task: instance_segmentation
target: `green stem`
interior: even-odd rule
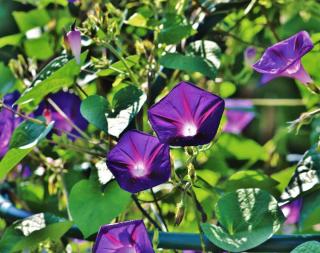
[[[206,252],[204,239],[201,227],[201,218],[198,211],[195,212],[196,218],[196,220],[198,228],[200,235],[200,239],[202,252]],[[198,201],[196,197],[195,193],[192,187],[191,186],[189,191],[191,194],[192,200],[194,205],[197,211],[198,209]]]
[[[104,46],[112,52],[123,64],[127,70],[129,74],[131,81],[136,85],[140,84],[139,83],[134,74],[128,65],[125,59],[112,45],[108,43],[102,42],[103,47]]]
[[[26,120],[37,124],[42,125],[48,126],[49,125],[45,122],[35,118],[30,117],[13,109],[13,108],[5,104],[1,101],[0,102],[0,108],[4,108],[4,109],[8,110],[14,114],[17,115],[22,118]],[[79,138],[80,137],[62,129],[55,127],[54,128],[54,129],[64,133],[70,136],[75,138]],[[84,138],[83,140],[85,140]]]

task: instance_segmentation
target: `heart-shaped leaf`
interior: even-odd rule
[[[50,214],[44,213],[40,213],[31,216],[22,220],[17,221],[7,228],[1,238],[0,245],[0,252],[2,253],[21,252],[25,250],[31,250],[36,248],[40,242],[44,241],[48,239],[55,241],[59,240],[71,227],[73,223],[69,221],[61,220]]]
[[[291,253],[320,253],[320,243],[317,241],[309,241],[300,245],[290,252]]]
[[[281,196],[281,203],[286,203],[296,198],[300,195],[308,191],[317,186],[319,186],[320,182],[320,153],[315,146],[306,152],[303,157],[299,162],[296,169],[294,174],[291,179],[288,185],[285,189]]]
[[[283,214],[274,197],[267,192],[256,188],[250,189],[240,189],[235,192],[226,194],[219,199],[215,209],[217,218],[220,225],[216,225],[205,223],[201,225],[203,231],[210,241],[219,247],[225,250],[235,252],[241,252],[256,247],[268,239],[279,229],[281,224],[284,220]]]
[[[131,199],[130,194],[127,192],[122,190],[115,181],[112,181],[107,184],[104,192],[101,192],[101,188],[100,183],[89,180],[82,180],[75,185],[74,185],[71,191],[69,200],[70,202],[70,210],[73,220],[80,229],[84,236],[87,237],[97,232],[100,226],[109,223],[123,211],[128,205]]]
[[[126,129],[129,124],[138,113],[142,107],[146,100],[146,94],[136,87],[131,85],[129,85],[119,90],[114,96],[112,101],[113,111],[107,114],[108,131],[110,135],[117,137]]]
[[[100,129],[106,132],[107,133],[108,132],[108,128],[107,121],[105,116],[109,111],[109,104],[107,100],[104,97],[96,95],[95,95],[87,97],[85,100],[82,101],[80,110],[83,117],[86,119],[95,126]]]

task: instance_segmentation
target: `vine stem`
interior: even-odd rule
[[[137,79],[132,71],[128,65],[125,59],[111,44],[104,42],[97,42],[99,43],[106,47],[109,50],[122,62],[129,74],[131,81],[136,85],[140,84],[139,83]]]
[[[154,202],[153,200],[153,202],[157,208],[161,221],[162,225],[163,224],[166,231],[164,232],[168,232],[168,227],[165,221],[163,213],[161,208],[159,204],[154,191],[152,187],[150,190],[151,190],[151,193],[153,197]]]
[[[136,195],[134,194],[131,195],[131,196],[136,205],[141,212],[155,227],[156,228],[161,231],[162,231],[162,229],[160,225],[151,217],[141,205]]]
[[[200,235],[200,240],[201,244],[202,252],[206,252],[204,239],[201,227],[201,219],[199,213],[196,211],[195,214],[198,228]],[[192,187],[191,186],[189,192],[191,193],[191,197],[193,201],[193,203],[197,211],[198,209],[198,201],[196,197],[195,193]]]
[[[206,218],[206,215],[200,203],[199,202],[193,189],[194,183],[196,179],[196,173],[194,165],[194,162],[198,153],[199,152],[195,149],[189,147],[184,150],[189,157],[187,164],[191,187],[187,187],[193,203],[194,207],[196,211],[195,213],[196,219],[197,224],[200,235],[200,240],[201,244],[202,252],[206,252],[205,249],[205,244],[203,235],[201,227],[201,222],[205,222]],[[199,213],[201,213],[201,218]]]
[[[49,125],[45,122],[35,118],[33,118],[13,109],[13,108],[3,103],[3,101],[0,101],[0,109],[1,107],[3,108],[10,111],[11,112],[16,115],[17,115],[22,118],[26,120],[37,124],[42,125],[48,126]],[[54,129],[64,133],[70,136],[70,137],[79,138],[79,136],[71,133],[62,129],[55,127],[53,127]],[[87,141],[87,140],[82,138],[82,139]]]
[[[90,137],[75,124],[73,122],[62,110],[51,98],[47,98],[47,100],[52,107],[69,123],[77,132],[86,139],[90,140]]]
[[[94,156],[105,157],[105,154],[97,152],[91,151],[93,150],[88,150],[82,147],[74,145],[64,143],[60,143],[50,140],[46,140],[50,143],[61,147],[62,148],[69,148],[76,152],[82,153],[86,153]]]

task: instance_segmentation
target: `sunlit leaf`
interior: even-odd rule
[[[284,203],[288,202],[294,199],[300,195],[310,190],[316,186],[320,184],[320,153],[315,146],[305,153],[303,157],[298,164],[294,174],[291,179],[288,185],[285,189],[281,196],[281,202]]]
[[[25,121],[19,125],[14,131],[11,138],[10,144],[10,148],[28,149],[33,147],[50,132],[53,127],[54,123],[55,122],[51,122],[48,126],[41,124],[35,123],[31,121]],[[43,117],[38,119],[43,120]]]
[[[3,179],[11,169],[13,169],[26,155],[32,151],[32,148],[26,149],[12,148],[14,149],[10,149],[5,155],[0,162],[0,179]]]
[[[50,20],[50,17],[45,9],[36,9],[28,12],[21,12],[15,11],[14,10],[13,15],[19,27],[21,32],[25,32],[35,27],[42,26],[46,25]]]
[[[44,97],[50,93],[58,92],[61,88],[71,86],[74,82],[76,77],[80,72],[81,66],[76,63],[75,59],[72,59],[65,64],[60,68],[43,80],[34,84],[31,88],[27,89],[21,96],[16,103],[23,107],[23,104],[33,102],[34,105],[37,105],[42,99]],[[81,63],[82,65],[87,56],[87,52],[81,53]],[[50,71],[48,68],[46,71]]]
[[[108,132],[112,135],[118,137],[126,128],[133,119],[138,113],[142,107],[146,100],[146,94],[139,89],[134,86],[130,85],[118,91],[114,96],[112,101],[113,111],[107,114]]]
[[[31,250],[37,248],[39,243],[48,239],[52,241],[56,241],[60,239],[72,225],[73,223],[69,221],[60,220],[49,214],[39,213],[22,220],[16,222],[6,229],[0,241],[0,253],[22,252],[24,250]]]
[[[290,252],[291,253],[320,253],[320,242],[316,241],[309,241],[300,245]]]
[[[123,62],[122,61],[118,61],[112,64],[111,64],[109,68],[101,70],[96,74],[99,76],[107,76],[123,72],[127,71],[126,70],[126,68]],[[125,59],[126,62],[128,67],[130,68],[138,63],[140,57],[137,55],[133,55],[126,58]]]
[[[21,33],[18,34],[8,35],[0,38],[0,48],[10,45],[11,46],[15,46],[19,45],[23,37],[23,34],[19,34]]]
[[[235,192],[225,194],[219,199],[215,210],[219,225],[216,225],[205,223],[201,225],[203,231],[210,241],[219,247],[225,250],[235,252],[242,252],[255,247],[268,239],[277,231],[284,220],[284,217],[274,197],[262,190],[256,188],[254,189],[240,189]]]

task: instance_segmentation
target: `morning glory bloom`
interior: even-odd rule
[[[142,220],[135,220],[109,225],[105,225],[101,227],[97,236],[96,241],[93,247],[93,253],[154,253],[146,228]]]
[[[302,31],[285,40],[277,43],[270,47],[266,49],[260,60],[257,61],[252,67],[258,72],[263,74],[261,81],[263,84],[268,82],[273,79],[281,76],[294,78],[300,81],[304,84],[312,83],[313,81],[309,75],[304,69],[301,62],[301,58],[313,48],[313,44],[308,33],[306,31]]]
[[[4,108],[3,108],[1,109],[0,110],[0,158],[3,157],[8,150],[9,145],[12,134],[14,130],[21,121],[20,119],[15,116],[12,112]],[[3,99],[4,104],[8,106],[13,106],[14,102],[18,99],[19,95],[19,92],[15,91],[15,92],[5,95]]]
[[[65,45],[70,49],[72,53],[75,58],[77,63],[80,64],[81,46],[81,33],[75,28],[75,24],[73,24],[70,31],[64,36]],[[74,1],[68,1],[71,2],[76,2]]]
[[[303,202],[302,203],[302,198],[298,198],[287,204],[281,207],[283,213],[286,218],[285,224],[297,224],[300,218],[300,214]]]
[[[88,123],[82,116],[80,112],[81,99],[77,95],[67,92],[62,91],[48,96],[65,114],[74,124],[82,130],[86,130]],[[61,135],[62,134],[61,130],[72,133],[73,134],[79,136],[79,134],[65,118],[58,112],[53,108],[53,106],[46,101],[42,101],[37,109],[34,114],[36,116],[40,116],[40,115],[44,116],[47,122],[55,121],[54,127],[57,134]]]
[[[250,100],[240,99],[227,99],[225,100],[226,106],[226,112],[227,122],[225,126],[224,127],[224,131],[227,132],[236,134],[240,134],[250,123],[254,118],[255,117],[255,113],[253,111],[253,105],[251,101]]]
[[[169,150],[169,146],[165,144],[161,144],[157,138],[147,134],[135,130],[131,130],[124,134],[114,148],[107,154],[107,165],[108,167],[115,177],[121,188],[129,192],[134,193],[145,190],[166,182],[170,178],[171,168]]]
[[[217,132],[224,108],[224,100],[218,96],[204,90],[190,83],[185,82],[181,82],[175,86],[169,94],[149,109],[148,114],[150,122],[158,137],[160,142],[169,144],[175,146],[190,146],[203,145],[209,143],[213,139]]]
[[[254,64],[256,60],[256,55],[257,51],[255,47],[249,46],[251,47],[247,47],[244,53],[244,59],[246,64],[250,66]]]

